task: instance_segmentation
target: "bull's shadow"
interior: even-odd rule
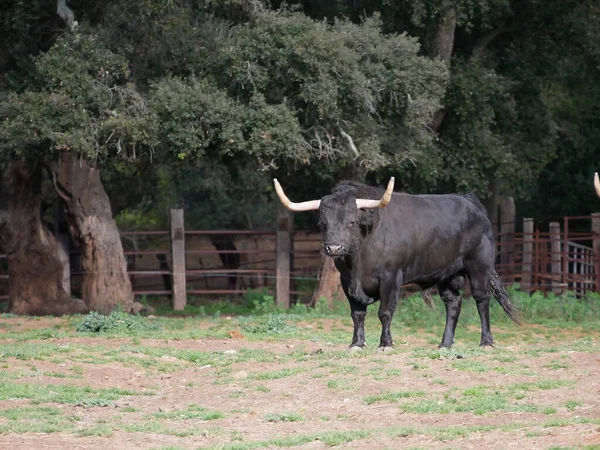
[[[474,194],[414,195],[393,192],[394,180],[392,176],[386,190],[354,182],[340,182],[331,193],[318,200],[294,203],[288,199],[278,181],[274,179],[275,189],[283,205],[292,211],[319,210],[324,251],[334,262],[340,273],[342,286],[350,304],[354,330],[350,349],[365,347],[364,323],[368,305],[380,300],[378,315],[382,325],[379,348],[385,351],[393,346],[390,325],[403,284],[416,284],[425,292],[436,285],[446,309],[446,324],[440,347],[451,348],[462,303],[459,291],[465,279],[469,282],[481,321],[481,346],[493,346],[489,315],[490,296],[494,296],[509,317],[518,323],[517,313],[494,267],[495,247],[491,224],[483,206]]]

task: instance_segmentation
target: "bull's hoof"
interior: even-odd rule
[[[442,343],[438,345],[438,349],[450,349],[452,347],[453,343],[445,344],[447,343]]]
[[[393,351],[395,347],[391,346],[379,346],[377,350],[378,353],[389,353]]]
[[[364,346],[353,345],[349,347],[348,350],[351,353],[355,353],[364,351]]]
[[[495,348],[493,344],[494,343],[482,342],[479,346],[482,350],[493,351]]]

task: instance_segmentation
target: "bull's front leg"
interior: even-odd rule
[[[391,334],[390,327],[398,299],[401,293],[401,288],[403,279],[403,275],[400,270],[397,274],[391,275],[381,282],[381,300],[378,314],[382,327],[379,349],[384,352],[393,348],[393,340]]]
[[[361,303],[349,298],[349,301],[351,309],[351,315],[353,322],[354,328],[352,342],[349,347],[350,351],[354,348],[358,348],[362,349],[365,345],[365,338],[364,325],[365,319],[367,312],[367,306]]]

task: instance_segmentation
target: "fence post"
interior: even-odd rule
[[[523,218],[523,246],[522,267],[521,288],[524,292],[531,293],[532,271],[533,249],[533,242],[534,222],[532,218]]]
[[[600,293],[600,212],[592,214],[592,223],[593,243],[593,247],[595,263],[595,291]]]
[[[187,302],[186,291],[186,279],[185,272],[186,268],[185,253],[185,241],[184,218],[184,213],[183,209],[170,209],[170,216],[171,257],[172,257],[171,271],[172,279],[172,292],[173,310],[180,311],[185,308]]]
[[[566,215],[563,220],[563,235],[562,258],[562,281],[565,291],[568,290],[569,266],[568,268],[569,256],[569,239],[568,241],[569,220]]]
[[[290,305],[290,255],[292,235],[292,218],[290,212],[283,207],[279,207],[277,219],[276,238],[276,302],[277,306],[288,309]]]
[[[502,271],[508,279],[509,276],[514,283],[514,251],[515,229],[515,214],[516,216],[514,198],[511,196],[507,196],[502,199],[500,203],[500,220],[501,224],[500,235],[501,248],[500,256],[500,260]]]
[[[561,247],[560,224],[559,222],[551,222],[549,227],[551,244],[551,268],[552,288],[552,292],[557,295],[561,293],[562,268],[561,259]]]

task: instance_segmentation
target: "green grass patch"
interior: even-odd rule
[[[369,396],[364,398],[363,401],[366,405],[369,405],[380,402],[394,403],[401,399],[422,397],[426,395],[424,391],[398,391],[394,392],[387,392],[374,396]]]
[[[475,360],[471,359],[467,359],[463,360],[459,360],[453,361],[450,365],[452,368],[463,371],[477,372],[480,373],[487,372],[491,369],[488,365],[480,361]]]
[[[570,401],[565,402],[565,406],[568,411],[574,411],[576,408],[581,406],[582,404],[582,402],[573,400],[568,400]]]
[[[494,389],[484,386],[478,386],[459,392],[453,388],[447,392],[442,399],[428,399],[415,402],[411,402],[403,403],[400,407],[405,412],[423,414],[429,413],[446,414],[461,412],[463,413],[468,412],[478,415],[496,411],[521,412],[538,412],[539,408],[535,405],[526,403],[518,403],[511,399],[507,392],[498,389]]]
[[[286,368],[278,370],[269,371],[257,373],[250,374],[249,378],[257,380],[270,380],[279,379],[291,376],[307,371],[309,369],[302,367],[295,367],[291,368]]]
[[[185,409],[166,412],[158,412],[151,415],[151,417],[158,419],[183,420],[194,419],[198,419],[207,421],[220,419],[225,417],[225,415],[218,411],[211,411],[196,404],[191,404]]]
[[[568,369],[571,367],[569,364],[559,360],[554,360],[544,366],[545,367],[553,370]]]

